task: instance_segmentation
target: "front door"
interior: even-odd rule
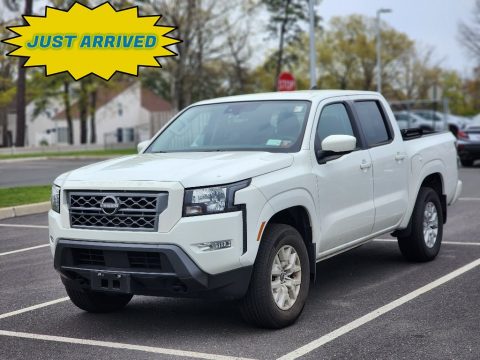
[[[321,150],[321,143],[327,136],[339,134],[355,136],[357,140],[357,148],[352,152],[320,165],[314,155],[313,172],[317,180],[318,192],[318,219],[320,231],[319,248],[320,254],[343,246],[353,241],[370,235],[373,229],[375,214],[373,196],[373,182],[372,163],[368,149],[363,147],[358,132],[352,121],[352,114],[347,104],[342,102],[336,102],[324,106],[322,110],[317,124],[315,136],[315,150]]]

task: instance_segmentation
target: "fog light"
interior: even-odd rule
[[[204,242],[195,245],[202,251],[210,251],[228,248],[232,247],[231,246],[231,240],[224,240],[220,241]]]

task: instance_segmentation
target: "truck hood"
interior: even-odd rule
[[[229,183],[253,177],[289,167],[293,162],[293,154],[283,153],[248,152],[188,152],[184,153],[142,154],[118,158],[86,166],[70,172],[66,177],[65,181],[171,181],[180,182],[185,187],[195,187]]]

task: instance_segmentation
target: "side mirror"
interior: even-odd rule
[[[145,140],[147,141],[143,141],[139,143],[138,142],[137,148],[137,152],[140,153],[147,147],[150,142],[150,140]]]
[[[321,145],[321,149],[316,149],[315,152],[319,164],[324,164],[329,161],[334,160],[340,157],[345,154],[355,150],[356,146],[356,138],[352,136],[348,135],[330,135],[322,141]]]
[[[321,146],[323,151],[328,151],[336,153],[345,153],[353,151],[356,147],[356,138],[352,136],[348,135],[331,135],[322,140]]]

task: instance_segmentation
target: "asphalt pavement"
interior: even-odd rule
[[[30,186],[31,185],[46,185],[51,184],[56,177],[62,173],[76,169],[80,167],[100,161],[99,159],[49,159],[47,160],[24,160],[12,162],[0,161],[0,187]]]
[[[461,169],[460,176],[464,183],[464,191],[458,203],[450,207],[441,252],[435,261],[420,264],[407,262],[403,259],[393,238],[387,236],[317,264],[318,279],[311,288],[307,304],[300,319],[288,328],[274,331],[254,328],[243,322],[234,302],[160,298],[136,296],[123,311],[111,314],[87,314],[71,304],[53,268],[49,246],[46,214],[41,214],[0,221],[0,359],[189,359],[193,358],[225,360],[242,358],[265,359],[476,359],[480,356],[480,223],[480,168]]]

